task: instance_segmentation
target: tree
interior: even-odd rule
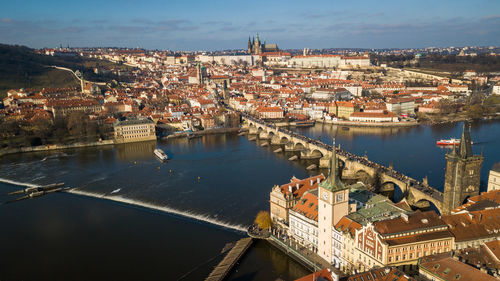
[[[260,229],[268,229],[272,226],[272,222],[270,217],[269,212],[265,211],[260,211],[257,215],[255,220],[254,222],[258,225]]]
[[[468,117],[472,119],[480,119],[486,112],[487,114],[487,109],[483,106],[480,104],[474,104],[468,108],[467,113]]]
[[[70,135],[76,139],[81,141],[84,137],[86,134],[85,127],[86,129],[86,122],[88,118],[88,116],[83,112],[75,111],[77,112],[72,112],[68,115],[67,122],[67,128],[69,132]]]

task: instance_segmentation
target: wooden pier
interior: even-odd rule
[[[220,281],[224,279],[236,263],[243,255],[252,243],[252,238],[244,238],[235,243],[235,245],[228,253],[220,263],[219,263],[205,280],[206,281]]]

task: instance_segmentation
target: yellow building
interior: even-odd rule
[[[349,117],[352,113],[360,111],[360,107],[357,105],[351,102],[345,101],[338,101],[334,102],[330,105],[329,110],[330,114],[335,114],[336,117],[339,118],[349,119]]]
[[[155,125],[153,121],[146,118],[132,118],[124,120],[117,120],[113,123],[114,131],[114,137],[116,143],[122,143],[143,141],[156,140]]]

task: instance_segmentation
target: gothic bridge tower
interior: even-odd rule
[[[452,210],[464,203],[467,198],[479,194],[480,178],[480,174],[483,157],[482,155],[473,155],[472,150],[472,144],[470,134],[470,124],[466,121],[464,121],[462,136],[458,148],[453,147],[452,151],[446,154],[446,168],[444,188],[443,199],[443,213],[448,214]]]

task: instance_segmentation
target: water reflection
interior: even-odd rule
[[[156,147],[156,141],[145,141],[147,142],[127,143],[123,144],[119,144],[115,146],[116,150],[116,156],[117,160],[124,162],[128,162],[133,161],[150,159],[153,154],[153,152]]]

